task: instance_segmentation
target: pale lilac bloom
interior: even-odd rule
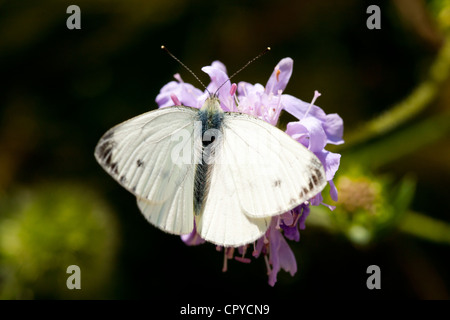
[[[196,88],[192,85],[184,82],[179,74],[177,74],[174,76],[177,81],[172,81],[165,85],[160,91],[156,98],[156,101],[159,107],[159,108],[171,106],[174,106],[173,98],[170,96],[175,95],[181,103],[183,105],[192,107],[197,108],[201,108],[204,101],[202,102],[198,99],[203,93],[202,91]]]
[[[210,65],[201,69],[210,76],[211,81],[204,92],[183,81],[179,75],[175,75],[176,80],[169,83],[162,88],[156,100],[160,108],[180,104],[200,109],[209,94],[208,91],[213,93],[223,84],[219,92],[221,106],[224,111],[240,112],[250,114],[276,126],[282,109],[296,117],[298,121],[288,123],[286,133],[314,153],[322,163],[325,169],[326,178],[330,186],[330,197],[337,202],[337,190],[333,182],[334,176],[339,167],[341,155],[324,150],[327,144],[333,144],[337,145],[343,143],[343,122],[340,116],[336,114],[327,114],[319,107],[313,104],[320,94],[316,91],[312,102],[308,103],[283,92],[292,74],[293,62],[292,58],[284,58],[276,66],[265,86],[241,82],[236,85],[229,82],[225,66],[220,61],[215,61]],[[294,276],[297,270],[295,258],[285,239],[300,241],[300,230],[305,229],[305,221],[310,212],[310,205],[325,205],[333,211],[334,207],[323,203],[323,198],[321,192],[311,199],[288,212],[273,218],[270,226],[263,237],[257,240],[253,246],[252,257],[258,257],[263,253],[266,264],[269,278],[269,283],[272,287],[277,281],[277,272],[282,269]],[[247,263],[251,260],[245,256],[250,244],[238,248],[239,255],[234,256],[235,249],[227,247],[224,251],[224,272],[227,268],[227,260],[232,258]],[[183,235],[182,240],[189,245],[196,245],[204,242],[195,229],[188,235]]]
[[[197,233],[195,222],[194,220],[194,227],[191,233],[182,235],[181,236],[182,241],[187,245],[192,246],[202,244],[206,241]]]
[[[284,236],[280,231],[277,225],[277,219],[273,218],[270,226],[265,235],[261,238],[257,240],[253,254],[254,258],[258,258],[261,253],[264,254],[264,258],[266,263],[267,271],[269,278],[269,285],[274,286],[277,280],[277,275],[281,268],[293,276],[297,270],[297,264],[294,255],[284,237],[287,237],[285,233]],[[289,214],[288,212],[283,215]]]
[[[228,77],[225,66],[219,61],[214,61],[211,66],[206,66],[201,69],[211,77],[211,81],[207,88],[210,93],[215,93],[219,86],[223,86],[219,89],[218,95],[220,99],[221,107],[224,111],[236,111],[236,106],[234,96],[230,95],[231,88],[232,84],[228,81]],[[208,92],[207,91],[200,97],[200,101],[204,102],[209,96]]]

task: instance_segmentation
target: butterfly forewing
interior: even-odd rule
[[[149,221],[163,230],[173,233],[187,233],[193,230],[193,183],[195,171],[195,164],[198,160],[201,141],[196,137],[194,128],[197,117],[198,109],[185,107],[172,107],[160,109],[143,114],[127,121],[109,130],[100,140],[96,148],[95,155],[97,160],[108,173],[124,187],[137,196],[140,209]]]
[[[223,144],[221,152],[222,162],[235,164],[228,167],[229,171],[223,174],[230,175],[235,183],[237,201],[238,201],[243,212],[250,217],[266,217],[281,214],[290,210],[316,195],[324,188],[326,182],[324,169],[319,159],[309,150],[282,131],[261,120],[245,114],[235,113],[226,113],[223,123]],[[214,184],[210,190],[214,193]]]

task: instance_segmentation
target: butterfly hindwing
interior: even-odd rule
[[[233,180],[233,176],[229,174],[231,168],[234,164],[215,163],[211,168],[208,184],[209,184],[209,192],[204,204],[203,210],[196,218],[197,231],[203,239],[221,246],[229,247],[230,246],[235,247],[255,241],[262,236],[270,224],[270,217],[266,218],[253,218],[246,216],[243,212],[238,199],[239,188],[236,188],[236,181]]]
[[[188,173],[185,177],[186,180],[181,183],[174,191],[174,195],[162,203],[156,203],[138,197],[137,200],[138,207],[146,219],[152,224],[164,231],[174,234],[186,234],[192,232],[194,225],[193,200],[193,175]]]

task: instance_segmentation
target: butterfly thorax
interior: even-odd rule
[[[220,106],[220,102],[218,98],[214,96],[207,98],[202,108],[199,111],[198,116],[201,123],[202,130],[201,134],[202,140],[202,161],[196,165],[194,192],[194,211],[196,214],[200,214],[204,206],[205,200],[209,191],[209,183],[208,178],[212,169],[212,164],[210,160],[215,156],[217,144],[220,142],[217,139],[221,136],[224,113]]]
[[[207,146],[213,141],[215,137],[214,130],[221,130],[224,113],[220,105],[220,101],[217,96],[208,97],[199,112],[199,119],[202,123],[202,134],[203,140],[202,139],[203,148]],[[213,139],[209,139],[210,136]]]

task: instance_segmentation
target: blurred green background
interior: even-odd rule
[[[446,299],[450,297],[449,251],[450,239],[450,202],[448,198],[450,178],[450,84],[448,77],[450,62],[450,1],[397,0],[393,1],[328,0],[314,1],[203,1],[164,0],[138,1],[43,0],[39,1],[0,1],[0,140],[0,299],[60,299],[203,298],[391,298]],[[253,260],[249,265],[230,260],[226,274],[221,272],[223,255],[210,244],[187,248],[177,236],[166,234],[151,226],[139,212],[134,197],[110,178],[95,161],[93,154],[98,138],[112,126],[156,107],[154,100],[160,89],[179,71],[185,81],[198,85],[192,77],[159,48],[163,44],[207,82],[208,78],[199,69],[215,60],[223,61],[231,74],[269,45],[273,50],[233,79],[265,84],[277,62],[284,57],[294,58],[294,72],[285,92],[306,101],[311,99],[315,89],[322,93],[317,103],[328,113],[338,113],[344,120],[344,145],[328,149],[342,154],[341,167],[335,179],[340,199],[334,212],[318,208],[308,218],[299,243],[288,242],[297,257],[298,271],[294,278],[281,270],[274,288],[268,286],[264,259]],[[81,290],[68,290],[66,268],[73,263],[81,267]],[[81,7],[81,30],[68,30],[66,9],[71,3]],[[381,290],[368,290],[366,268],[373,263],[381,268]],[[381,30],[368,30],[366,9],[372,3],[381,8]],[[293,119],[284,114],[281,119],[280,127]]]

